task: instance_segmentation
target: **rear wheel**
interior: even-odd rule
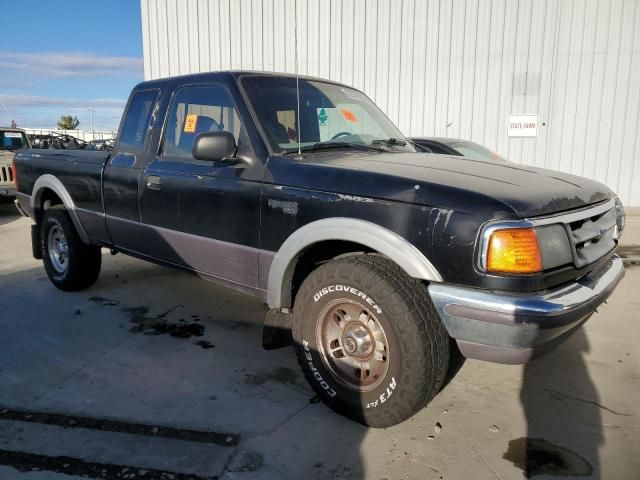
[[[408,276],[390,260],[377,255],[358,255],[331,261],[312,272],[304,281],[295,300],[293,332],[299,362],[312,388],[332,409],[364,424],[375,427],[387,427],[404,421],[421,409],[437,394],[445,379],[449,362],[449,337],[431,303],[426,287],[420,282]]]
[[[99,275],[101,267],[101,247],[85,244],[80,238],[63,205],[56,205],[45,210],[40,228],[40,244],[45,270],[50,280],[57,288],[67,291],[75,291],[84,289],[94,284]]]

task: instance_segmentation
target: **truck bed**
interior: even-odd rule
[[[73,199],[76,207],[93,211],[102,211],[101,184],[101,178],[103,167],[110,157],[110,152],[77,150],[28,149],[20,152],[16,155],[16,168],[20,180],[19,185],[20,192],[25,194],[30,195],[36,180],[43,175],[52,174],[61,181]]]

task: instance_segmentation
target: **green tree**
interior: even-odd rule
[[[78,128],[80,122],[76,116],[73,117],[69,115],[63,115],[57,123],[58,128],[62,130],[74,130]]]

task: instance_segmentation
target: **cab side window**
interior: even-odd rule
[[[154,105],[158,96],[158,90],[137,91],[133,96],[129,104],[123,124],[119,142],[118,150],[129,153],[140,153],[144,151],[144,147],[152,115]]]
[[[197,135],[204,132],[223,131],[232,133],[238,143],[242,125],[232,99],[228,92],[222,86],[208,85],[184,87],[176,91],[169,110],[163,147],[163,156],[192,158],[192,151],[193,143]]]

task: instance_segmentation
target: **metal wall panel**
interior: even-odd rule
[[[149,79],[201,71],[239,69],[296,72],[294,20],[297,14],[299,65],[300,73],[337,80],[364,90],[407,135],[460,137],[477,141],[516,162],[578,174],[603,182],[618,192],[626,205],[640,206],[640,0],[296,0],[141,0],[145,78]],[[535,138],[507,138],[508,114],[537,114],[541,125]]]

